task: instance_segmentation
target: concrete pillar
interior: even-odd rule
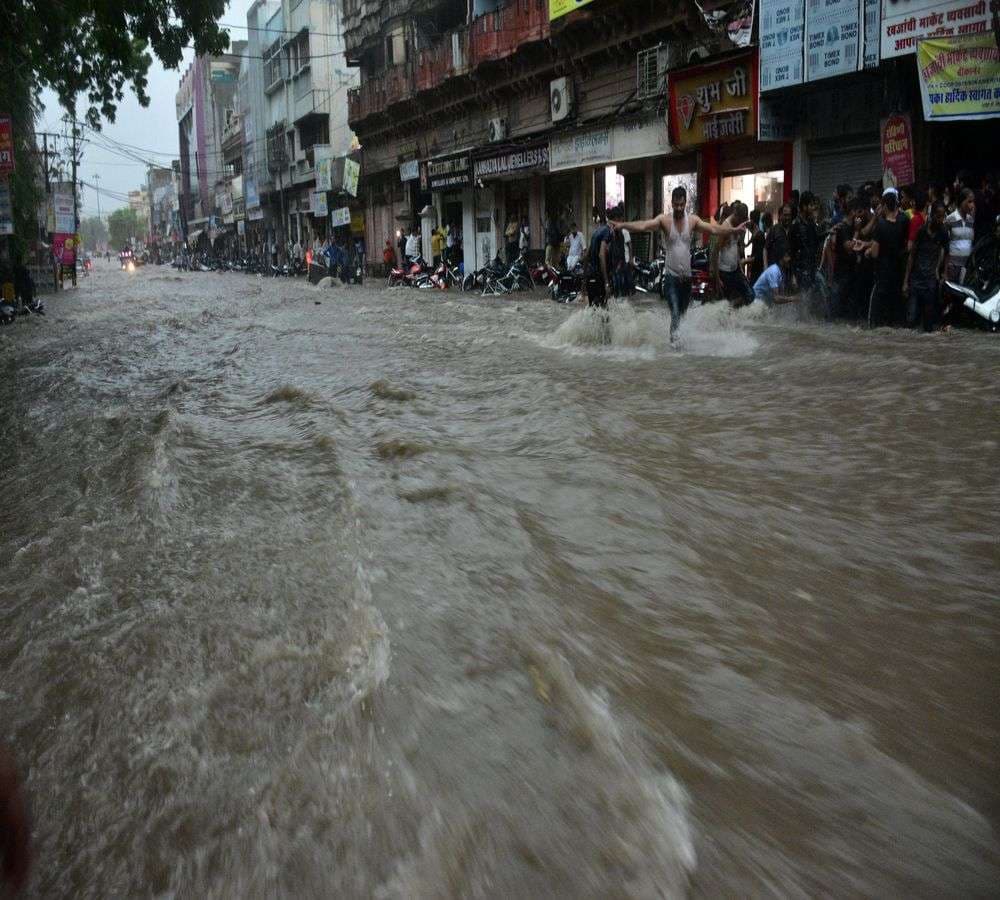
[[[542,175],[534,175],[531,179],[529,190],[529,209],[530,249],[538,249],[544,246],[544,223],[545,212],[544,187]]]
[[[806,190],[809,182],[808,157],[804,139],[798,136],[792,144],[792,176],[790,189],[787,187],[788,183],[786,174],[786,188],[789,192],[788,196],[790,199],[790,190],[797,190],[801,192]]]

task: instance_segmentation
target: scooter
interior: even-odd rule
[[[970,286],[966,286],[950,281],[944,281],[945,289],[962,298],[963,306],[975,314],[983,320],[991,332],[996,332],[1000,327],[1000,281],[984,285],[978,289]]]

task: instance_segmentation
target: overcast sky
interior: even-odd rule
[[[131,90],[126,89],[125,99],[119,104],[115,123],[103,123],[102,133],[112,140],[143,149],[132,151],[141,158],[167,164],[178,155],[178,149],[175,97],[181,76],[194,57],[193,51],[186,51],[179,70],[165,70],[155,57],[149,72],[147,92],[151,103],[145,108],[140,106]],[[122,195],[145,184],[147,167],[139,161],[124,158],[121,150],[110,151],[88,142],[84,148],[79,178],[90,184],[98,184],[102,191],[99,208],[103,215],[128,203],[115,198],[112,194]],[[63,113],[53,92],[46,90],[41,97],[45,106],[37,126],[40,131],[63,133],[61,120]],[[253,0],[231,0],[222,19],[223,23],[245,26],[247,10]],[[81,217],[96,215],[98,210],[97,193],[88,187],[83,187]],[[229,29],[231,40],[246,40],[246,27]],[[79,104],[82,109],[85,96]]]

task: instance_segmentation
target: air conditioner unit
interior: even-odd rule
[[[573,86],[569,77],[562,77],[554,80],[550,83],[550,105],[552,122],[557,122],[565,120],[571,117],[574,111],[573,106]]]
[[[496,117],[489,120],[489,142],[497,142],[506,139],[507,135],[507,120],[502,117]]]

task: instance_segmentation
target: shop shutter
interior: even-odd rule
[[[809,190],[825,203],[829,204],[837,185],[846,183],[856,190],[864,181],[871,179],[881,179],[881,152],[878,144],[839,149],[832,151],[811,153],[809,164]]]

